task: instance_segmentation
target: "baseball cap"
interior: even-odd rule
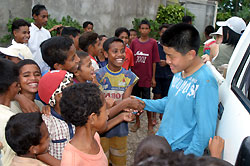
[[[56,105],[55,104],[55,98],[54,100],[55,95],[63,91],[61,90],[66,87],[70,82],[70,79],[73,79],[73,74],[68,72],[64,70],[53,70],[47,73],[40,79],[38,87],[38,93],[41,100],[47,104],[49,104],[52,106]]]
[[[209,36],[222,35],[223,35],[222,31],[222,27],[220,27],[216,32],[212,33],[211,32]]]
[[[6,48],[0,47],[0,52],[1,52],[6,55],[9,56],[16,57],[22,60],[27,59],[33,59],[32,54],[30,50],[26,45],[17,43],[15,44],[14,44]]]
[[[219,26],[228,26],[230,29],[239,34],[242,34],[242,31],[245,30],[246,26],[246,25],[245,21],[241,18],[235,16],[233,17],[232,17],[225,21],[219,21],[215,23]]]

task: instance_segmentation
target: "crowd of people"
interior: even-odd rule
[[[36,4],[32,10],[32,15],[34,22],[30,24],[21,18],[12,22],[12,33],[14,38],[10,47],[0,49],[0,146],[1,150],[0,159],[0,165],[8,166],[31,165],[73,166],[84,165],[106,166],[110,165],[117,166],[127,165],[127,141],[129,131],[136,132],[140,127],[140,117],[144,109],[147,114],[148,126],[148,136],[138,146],[134,158],[134,166],[173,165],[231,165],[221,159],[224,143],[223,139],[215,135],[219,99],[218,94],[218,85],[211,71],[204,62],[211,61],[220,69],[221,65],[227,64],[234,48],[247,25],[241,18],[233,17],[224,22],[218,22],[219,29],[216,33],[212,26],[208,26],[205,31],[206,40],[202,59],[198,54],[200,43],[200,34],[192,24],[192,20],[190,16],[183,17],[183,22],[174,25],[164,24],[159,28],[160,42],[148,36],[152,28],[147,20],[142,20],[139,26],[139,31],[122,27],[116,28],[113,38],[93,32],[94,25],[90,20],[83,23],[83,33],[75,27],[64,27],[58,24],[49,30],[44,28],[48,19],[48,11],[44,5]],[[153,129],[156,122],[157,114],[159,112],[160,126],[157,132]],[[128,123],[135,119],[135,123],[129,130]],[[57,36],[51,37],[50,32],[57,30]],[[210,37],[216,35],[216,39]]]

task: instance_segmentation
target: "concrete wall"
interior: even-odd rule
[[[121,26],[124,26],[128,28],[132,28],[132,21],[135,17],[142,18],[146,17],[148,18],[155,19],[157,11],[159,4],[166,4],[166,0],[62,0],[58,1],[52,0],[32,0],[32,6],[38,3],[43,4],[47,7],[49,14],[56,19],[60,19],[64,16],[69,15],[74,19],[78,20],[81,24],[85,21],[89,20],[94,23],[94,29],[97,33],[106,35],[110,36],[114,35],[115,29]]]

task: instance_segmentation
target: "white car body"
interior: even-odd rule
[[[221,115],[221,120],[219,117],[218,119],[216,135],[222,137],[225,141],[225,145],[223,153],[223,159],[229,162],[234,165],[238,154],[239,149],[244,138],[250,135],[250,105],[249,96],[248,99],[244,87],[244,81],[249,80],[246,82],[250,81],[249,79],[246,79],[246,73],[250,74],[249,66],[250,56],[250,24],[249,24],[240,39],[233,53],[228,66],[226,77],[225,80],[211,64],[212,63],[208,64],[212,70],[218,82],[219,86],[219,99],[220,103],[219,108],[219,115]]]

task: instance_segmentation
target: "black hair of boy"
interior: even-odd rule
[[[139,25],[139,29],[143,23],[144,24],[145,24],[149,26],[149,29],[151,27],[150,24],[151,23],[147,20],[142,20]]]
[[[23,59],[25,60],[21,60],[21,61],[17,63],[17,67],[20,74],[20,70],[23,66],[28,65],[36,65],[40,71],[40,68],[36,62],[34,60],[30,59]]]
[[[80,36],[79,41],[79,46],[83,51],[88,52],[88,48],[90,45],[94,45],[97,41],[96,41],[98,37],[98,34],[94,32],[85,32]]]
[[[130,36],[130,33],[128,29],[124,27],[120,27],[116,29],[115,32],[115,37],[119,37],[123,32],[127,33],[128,37]]]
[[[162,24],[159,28],[159,32],[160,31],[164,28],[168,29],[171,25],[172,24],[167,24],[166,23]]]
[[[5,128],[5,132],[6,140],[9,145],[18,156],[24,155],[28,153],[31,146],[35,146],[40,144],[40,141],[42,137],[40,129],[43,122],[41,113],[37,112],[32,112],[34,113],[19,113],[11,117],[7,123],[6,127]]]
[[[152,156],[159,155],[165,153],[172,152],[171,147],[168,142],[165,138],[157,135],[153,135],[145,138],[140,142],[136,150],[134,157],[134,164],[138,164],[139,162],[144,160]]]
[[[110,45],[114,42],[122,42],[120,43],[124,44],[123,40],[117,37],[112,37],[108,39],[103,43],[103,48],[105,52],[108,52]]]
[[[105,35],[99,35],[98,37],[101,42],[103,38],[107,38],[107,36]]]
[[[101,97],[102,92],[100,90],[97,85],[96,85],[92,83],[78,83],[64,89],[62,93],[62,97],[60,101],[60,106],[62,117],[64,118],[66,122],[71,123],[77,127],[79,126],[83,126],[87,123],[88,119],[88,118],[92,113],[96,113],[98,116],[100,113],[100,109],[103,105],[105,99]]]
[[[182,21],[183,23],[187,23],[188,24],[192,22],[192,17],[190,16],[183,16]]]
[[[93,26],[94,26],[92,22],[90,21],[85,21],[83,24],[83,28],[86,28],[89,24]]]
[[[62,36],[73,36],[74,38],[78,35],[80,34],[80,30],[74,27],[64,27],[61,33]]]
[[[136,32],[136,33],[138,32],[134,29],[130,29],[129,32]]]
[[[84,58],[89,57],[89,54],[87,52],[81,51],[76,51],[77,56],[80,58],[79,65],[78,64],[78,69],[76,70],[81,70],[82,60],[82,59],[86,59]]]
[[[46,40],[43,42],[42,43],[40,47],[41,47],[41,51],[43,60],[49,65],[52,70],[54,70],[54,64],[58,63],[59,64],[64,64],[66,59],[67,59],[67,54],[70,49],[70,48],[74,43],[72,39],[66,36],[57,36]]]
[[[42,10],[47,10],[45,6],[40,4],[35,5],[32,9],[32,17],[35,13],[36,16],[38,16]]]
[[[18,78],[19,74],[18,69],[15,63],[7,59],[1,58],[0,59],[0,77],[1,75],[0,84],[0,95],[6,93],[11,84],[18,81]]]
[[[208,37],[211,33],[215,32],[215,30],[213,26],[211,25],[207,25],[209,26],[206,26],[205,31],[205,33]]]
[[[14,20],[12,24],[12,28],[11,26],[12,29],[12,34],[13,32],[13,31],[19,29],[19,27],[26,26],[30,27],[32,25],[26,21],[22,19],[16,19],[18,20]]]
[[[167,29],[163,34],[161,38],[161,44],[163,44],[163,46],[170,47],[174,48],[176,51],[182,53],[183,55],[187,53],[187,52],[191,50],[195,50],[197,56],[200,45],[200,38],[199,33],[195,27],[189,24],[183,23],[178,23],[180,24],[176,24]]]

